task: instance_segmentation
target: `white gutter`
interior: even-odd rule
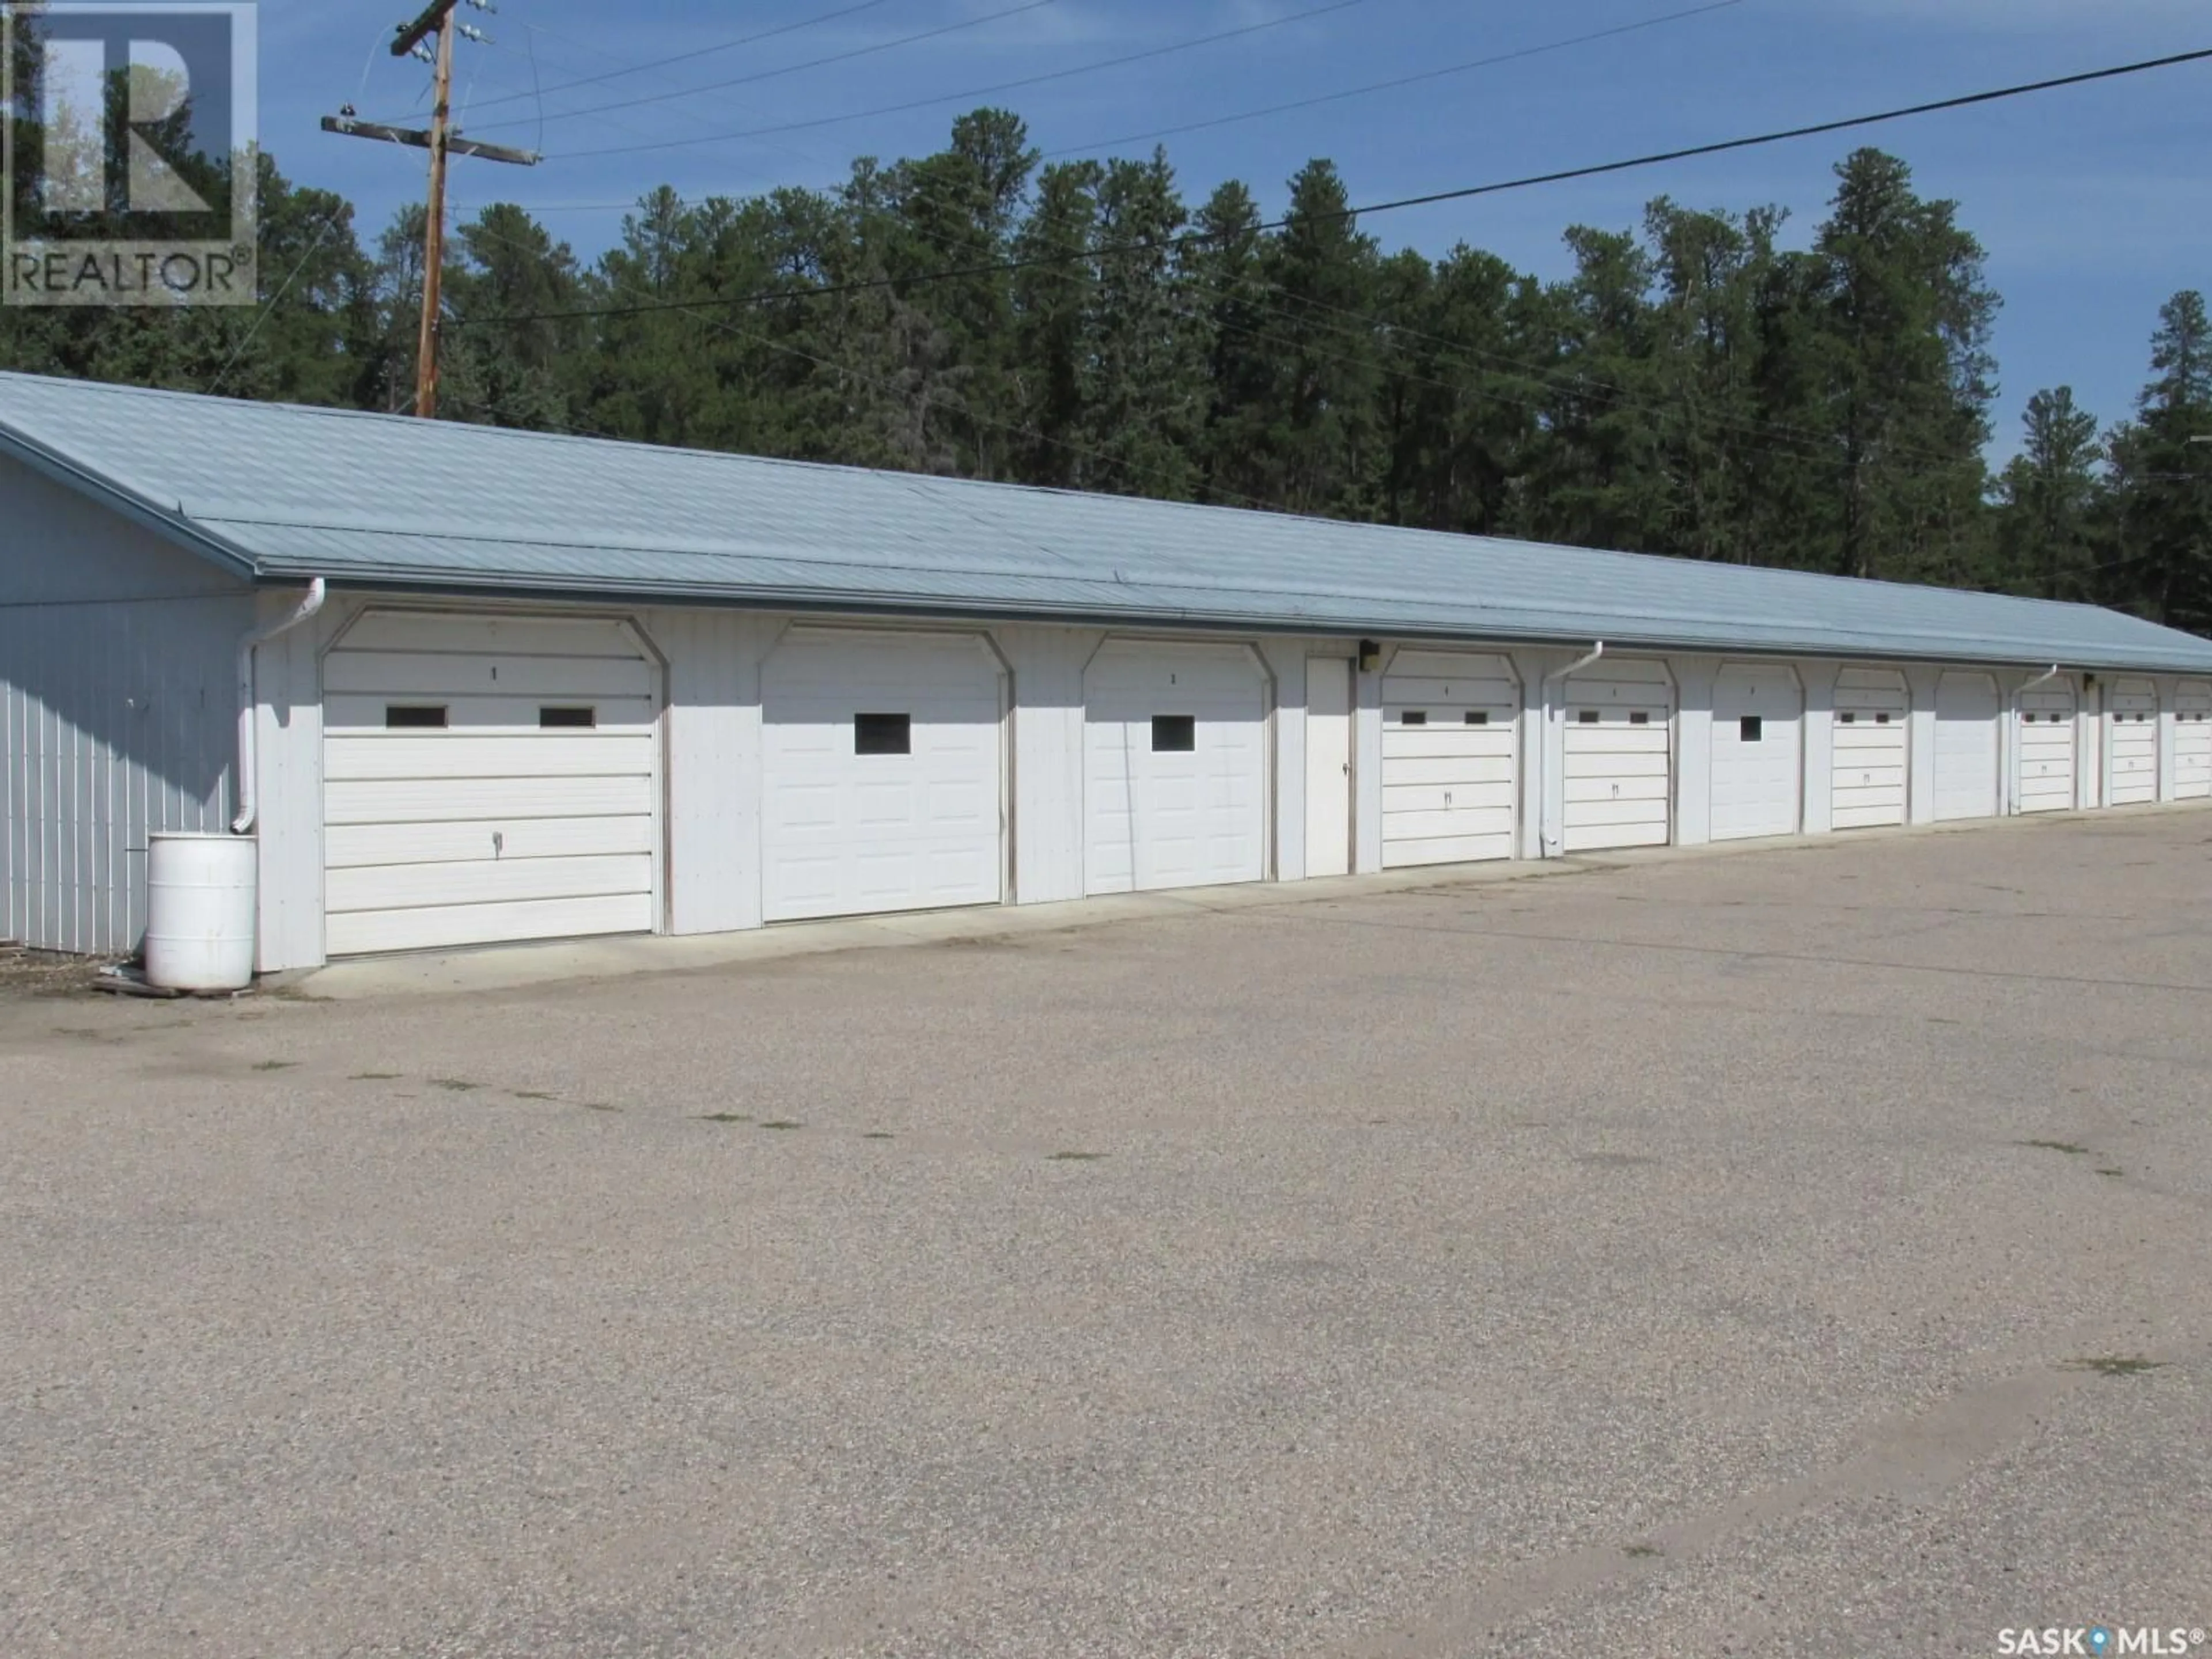
[[[315,577],[297,606],[282,619],[251,631],[241,639],[236,653],[239,699],[237,814],[231,825],[232,833],[243,836],[253,830],[258,815],[256,780],[258,703],[255,677],[255,648],[309,620],[322,609],[326,597],[325,579]]]
[[[1538,779],[1540,857],[1558,856],[1564,848],[1553,808],[1553,793],[1548,775],[1548,761],[1554,746],[1553,740],[1553,686],[1598,661],[1605,654],[1605,642],[1597,640],[1589,653],[1542,678],[1540,685],[1543,726],[1538,747]],[[1562,711],[1560,743],[1564,742],[1564,721]]]
[[[2015,696],[2044,684],[2057,678],[2062,672],[2060,665],[2054,665],[2016,688]]]

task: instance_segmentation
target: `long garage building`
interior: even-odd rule
[[[145,930],[147,836],[165,830],[256,836],[260,969],[301,969],[337,956],[600,933],[718,932],[817,917],[1082,896],[2212,798],[2212,642],[2088,606],[0,374],[0,816],[7,837],[1,937],[68,951],[128,952]]]

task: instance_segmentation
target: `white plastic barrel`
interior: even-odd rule
[[[257,842],[252,836],[157,833],[149,836],[148,926],[144,947],[144,971],[149,983],[161,988],[192,991],[222,991],[245,988],[252,981],[255,954]]]

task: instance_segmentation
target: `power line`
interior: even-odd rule
[[[1329,0],[1328,3],[1221,31],[1109,58],[947,94],[929,96],[887,106],[762,127],[647,144],[561,153],[568,158],[633,153],[751,138],[841,125],[989,96],[1129,65],[1256,33],[1369,3],[1372,0]],[[1720,0],[1723,4],[1741,4],[1743,0]]]
[[[1280,229],[1297,222],[1332,222],[1589,178],[1856,129],[2211,59],[2212,47],[2148,59],[1796,127],[1304,216],[1263,222],[1243,228],[1253,234]],[[514,323],[573,317],[618,317],[663,312],[725,309],[890,289],[904,289],[1126,254],[1176,249],[1214,240],[1214,234],[1202,231],[1017,258],[913,275],[756,291],[742,295],[485,318],[483,324]]]
[[[746,85],[845,62],[958,33],[1059,3],[1059,0],[1020,0],[1018,3],[889,40],[877,42],[802,62],[672,92],[657,94],[550,114],[546,119],[568,119],[641,106]],[[647,145],[597,151],[568,152],[572,155],[627,153],[631,149],[666,148],[666,145]],[[527,123],[514,120],[486,125],[520,125]]]
[[[586,41],[526,21],[520,26],[529,32],[532,73],[535,79],[537,41],[540,39],[576,47],[588,53],[594,50]],[[760,146],[810,165],[822,166],[822,158],[784,143],[764,143]],[[517,126],[533,124],[538,131],[537,144],[542,144],[544,127],[548,118],[542,110],[533,116],[487,125],[494,126]],[[617,116],[610,118],[610,124],[641,138],[648,136],[652,130]],[[665,86],[676,87],[673,78],[649,65],[641,65],[632,72],[651,74],[655,81]],[[687,109],[682,112],[695,124],[708,118],[703,112]]]
[[[879,8],[891,0],[862,0],[856,3],[784,24],[773,28],[679,53],[526,92],[510,94],[483,100],[477,107],[487,108],[592,85],[734,50]]]
[[[350,210],[350,204],[341,201],[325,218],[319,230],[287,276],[254,317],[252,322],[234,347],[207,387],[205,395],[215,396],[252,343],[323,244],[330,233]]]
[[[1237,124],[1410,86],[1609,40],[1720,11],[1743,3],[1745,0],[1713,0],[1707,3],[1568,38],[1391,79],[1231,114],[1135,134],[1130,134],[1046,152],[1047,159],[1087,153]]]

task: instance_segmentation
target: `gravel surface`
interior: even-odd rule
[[[340,1003],[0,999],[0,1655],[15,1656],[1443,1656],[1988,1655],[2014,1626],[2212,1623],[2212,812],[2166,811],[1628,864],[1539,882],[1403,892],[520,992]]]

